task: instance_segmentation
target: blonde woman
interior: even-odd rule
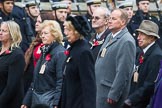
[[[18,108],[22,105],[21,104],[23,98],[23,94],[22,77],[25,65],[25,62],[22,50],[19,47],[19,45],[22,39],[20,31],[19,25],[13,21],[5,21],[7,22],[2,22],[0,28],[0,41],[2,45],[2,46],[0,49],[0,108]]]
[[[66,52],[67,58],[65,62],[64,71],[64,76],[65,76],[63,81],[62,101],[61,103],[62,107],[60,108],[96,108],[96,88],[94,66],[94,61],[92,53],[89,46],[88,41],[87,41],[84,39],[87,35],[90,28],[89,24],[84,16],[74,16],[76,17],[69,16],[66,20],[64,24],[65,34],[67,35],[67,39],[70,44],[71,47]]]
[[[34,79],[32,85],[28,91],[24,99],[23,104],[21,107],[21,108],[25,108],[37,106],[38,104],[42,104],[50,106],[48,107],[51,108],[57,108],[58,106],[59,101],[61,93],[62,83],[62,72],[63,74],[62,67],[63,63],[65,59],[64,50],[65,50],[61,43],[62,43],[63,36],[59,24],[55,21],[49,20],[47,20],[42,23],[41,36],[42,42],[44,45],[45,46],[41,47],[41,51],[42,53],[40,58],[38,61],[36,66],[34,70]],[[31,105],[30,102],[30,101],[32,101]]]

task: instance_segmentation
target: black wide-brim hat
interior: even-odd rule
[[[71,22],[74,27],[79,33],[85,37],[88,36],[91,30],[91,27],[86,17],[84,16],[68,16],[66,19],[66,21],[71,21]]]

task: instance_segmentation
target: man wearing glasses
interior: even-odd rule
[[[95,60],[97,59],[97,56],[101,46],[104,42],[106,38],[106,36],[111,32],[108,29],[108,20],[110,13],[110,12],[107,8],[103,7],[99,7],[93,12],[92,19],[92,27],[95,31],[96,32],[94,36],[93,35],[90,41],[91,47]]]

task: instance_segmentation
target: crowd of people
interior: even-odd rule
[[[13,0],[0,0],[0,82],[0,108],[161,108],[162,106],[161,100],[162,92],[162,55],[161,24],[158,18],[149,14],[150,0],[136,0],[136,4],[138,9],[134,14],[133,9],[133,2],[127,1],[121,3],[118,7],[111,10],[101,6],[101,0],[87,0],[87,13],[84,15],[76,15],[72,13],[71,6],[72,1],[68,0],[58,1],[51,1],[52,12],[40,11],[38,1],[34,0],[24,0],[25,6],[22,8],[15,5]]]

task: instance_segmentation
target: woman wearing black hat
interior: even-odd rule
[[[87,41],[84,40],[84,36],[86,36],[89,29],[89,25],[84,16],[74,16],[76,17],[69,16],[66,20],[64,24],[65,34],[67,35],[67,39],[71,47],[64,53],[67,55],[67,59],[65,61],[64,69],[63,76],[64,74],[63,85],[62,97],[61,102],[62,108],[96,108],[96,85],[95,80],[94,65],[94,61],[93,56]]]

